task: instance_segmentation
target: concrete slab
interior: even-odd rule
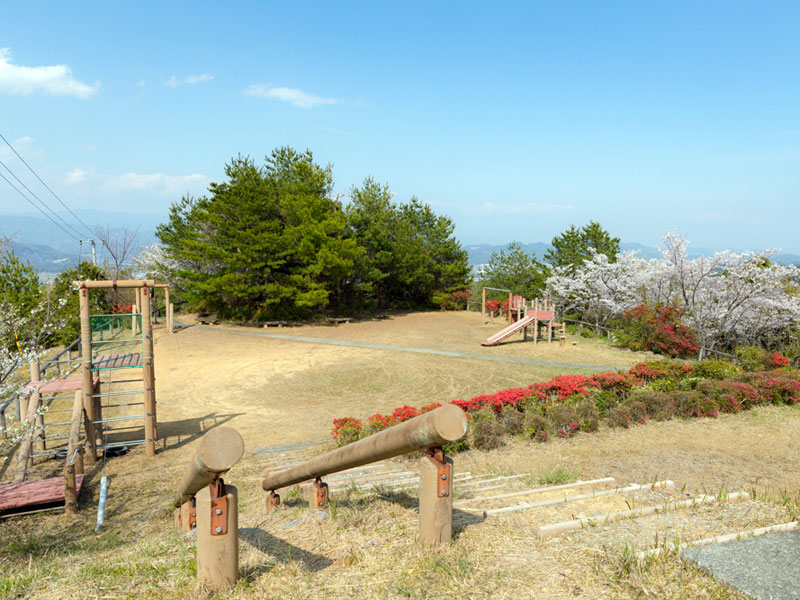
[[[797,578],[800,572],[800,529],[788,532],[774,533],[753,538],[696,548],[681,549],[681,555],[721,581],[737,589],[748,596],[762,600],[800,600],[800,585]]]

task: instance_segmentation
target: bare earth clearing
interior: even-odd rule
[[[648,491],[611,495],[572,504],[485,517],[458,502],[477,496],[466,481],[456,485],[455,539],[451,546],[432,552],[416,545],[416,489],[391,489],[390,480],[377,489],[334,491],[327,518],[317,518],[290,492],[282,508],[267,515],[259,480],[265,468],[321,452],[325,446],[269,451],[270,447],[328,440],[332,419],[343,415],[362,418],[406,404],[417,406],[492,392],[580,370],[275,339],[252,334],[278,334],[419,347],[493,356],[626,367],[644,357],[581,338],[577,346],[513,343],[486,349],[478,344],[504,324],[482,325],[477,313],[411,313],[383,321],[273,329],[215,326],[239,331],[246,335],[193,327],[170,336],[157,329],[156,358],[160,452],[154,460],[145,460],[143,447],[107,463],[103,472],[88,473],[77,519],[54,513],[0,520],[0,594],[9,597],[71,598],[130,597],[192,598],[207,595],[194,581],[194,547],[171,529],[169,498],[200,434],[222,422],[239,430],[245,439],[246,455],[225,479],[239,488],[241,581],[230,597],[592,598],[609,597],[740,597],[670,555],[643,572],[626,560],[632,547],[639,550],[667,541],[693,540],[792,520],[800,482],[798,440],[800,408],[769,407],[716,419],[652,423],[627,430],[600,429],[599,433],[541,444],[516,441],[494,452],[471,451],[454,456],[456,473],[469,477],[529,474],[485,495],[540,486],[539,478],[562,466],[582,480],[613,476],[619,485],[672,479],[675,492]],[[724,491],[747,491],[756,501],[703,506],[587,528],[541,541],[536,534],[540,524]],[[91,533],[101,473],[111,477],[106,524],[99,534]],[[396,459],[384,467],[416,471],[416,460]],[[502,503],[485,499],[470,506],[492,508]]]

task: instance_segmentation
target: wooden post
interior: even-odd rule
[[[170,303],[168,307],[169,311],[169,321],[168,330],[170,334],[174,333],[174,304]]]
[[[323,510],[327,508],[328,502],[328,484],[321,481],[321,479],[317,479],[308,487],[309,501],[309,507],[313,510]]]
[[[82,369],[82,395],[85,414],[85,430],[88,447],[87,458],[89,464],[94,464],[96,460],[96,440],[94,422],[94,384],[92,372],[92,337],[90,320],[89,289],[83,283],[78,291],[79,299],[82,355],[81,353]]]
[[[507,319],[509,326],[512,322],[512,318],[511,314],[512,306],[512,296],[513,292],[509,291],[508,302]]]
[[[139,305],[133,303],[131,309],[131,331],[134,336],[138,331],[137,323],[137,316],[136,316],[139,311]]]
[[[482,323],[485,324],[486,322],[486,290],[483,286],[482,291],[481,307]]]
[[[419,527],[419,542],[424,545],[432,545],[449,542],[452,537],[452,493],[453,461],[448,457],[444,457],[439,447],[438,456],[435,448],[432,454],[427,453],[420,458]]]
[[[534,309],[533,332],[533,343],[536,344],[538,340],[539,330],[539,322],[538,318],[539,306],[539,299],[537,298],[534,303]]]
[[[76,471],[74,463],[68,462],[64,467],[63,471],[64,479],[65,507],[65,511],[69,514],[78,514],[76,478]],[[67,460],[69,461],[70,457],[68,456]]]
[[[145,422],[145,437],[146,455],[150,457],[154,456],[157,437],[156,422],[156,406],[153,350],[152,327],[150,316],[150,303],[149,288],[146,283],[141,289],[141,311],[143,346],[143,355],[142,359],[143,377]]]
[[[33,432],[23,434],[18,451],[17,463],[15,467],[15,473],[14,482],[17,483],[24,481],[27,471],[33,440]],[[36,412],[39,406],[39,393],[35,390],[31,395],[27,408],[25,420],[31,424],[35,419]]]
[[[165,314],[166,328],[168,333],[173,333],[172,322],[171,308],[170,297],[170,289],[168,284],[164,289],[165,297]]]
[[[224,494],[227,504],[222,515],[215,514],[218,509],[212,507],[211,493],[215,483],[200,490],[196,495],[197,523],[197,577],[200,582],[216,590],[226,590],[234,585],[238,577],[238,492],[236,486],[224,485]],[[221,524],[217,524],[219,517],[225,517]]]
[[[44,419],[44,415],[40,413],[36,415],[33,434],[33,451],[38,452],[43,452],[46,448],[45,438]],[[40,362],[38,360],[32,360],[30,364],[30,378],[31,382],[41,382]],[[31,463],[35,462],[32,457]]]

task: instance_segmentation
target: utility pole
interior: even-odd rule
[[[92,256],[92,261],[95,267],[97,263],[96,258],[95,239],[90,239]]]

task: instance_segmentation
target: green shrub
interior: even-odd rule
[[[555,405],[550,408],[549,415],[549,419],[555,430],[558,437],[565,438],[570,437],[579,430],[580,425],[577,413],[566,405]]]
[[[694,368],[695,373],[702,377],[710,379],[725,379],[737,376],[742,372],[742,369],[730,362],[718,359],[708,359],[695,363]]]
[[[615,391],[609,390],[598,392],[594,397],[594,402],[600,416],[606,415],[610,409],[616,407],[620,402],[620,396]]]
[[[596,405],[594,401],[590,399],[585,399],[577,404],[575,409],[578,419],[581,431],[589,433],[597,430],[599,423],[599,413]]]
[[[631,416],[629,411],[624,406],[617,406],[609,410],[607,416],[607,422],[610,427],[618,427],[629,428],[631,423]]]
[[[532,410],[528,410],[524,416],[524,421],[525,431],[528,436],[538,442],[545,442],[548,440],[551,430],[550,422],[543,416]]]
[[[518,435],[522,434],[525,428],[524,415],[520,411],[513,407],[505,407],[500,414],[500,422],[501,422],[505,433],[509,435]]]
[[[469,432],[470,446],[477,449],[484,450],[490,450],[498,448],[506,444],[503,438],[503,425],[493,418],[491,419],[474,419],[470,421],[469,428]]]
[[[630,415],[632,420],[640,424],[644,424],[649,420],[647,411],[645,405],[639,401],[632,400],[625,403],[624,407]]]
[[[656,421],[665,421],[669,419],[674,415],[675,411],[674,401],[670,395],[661,391],[653,390],[640,390],[631,395],[631,400],[638,402],[644,405],[648,416]]]
[[[693,391],[684,391],[676,392],[673,396],[676,414],[685,417],[717,417],[719,413],[719,408],[717,401],[714,397],[707,396],[699,390]]]
[[[767,354],[765,350],[757,346],[741,346],[736,348],[735,352],[739,366],[746,372],[750,372],[763,371]]]

